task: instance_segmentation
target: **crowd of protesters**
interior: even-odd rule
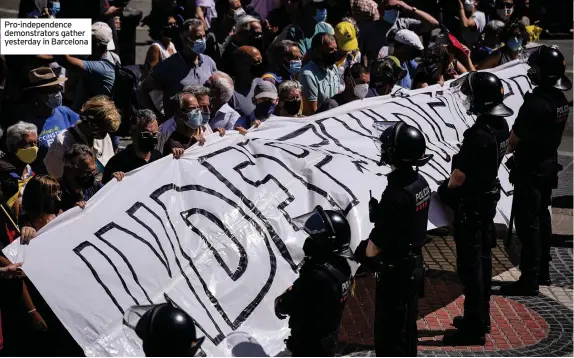
[[[204,143],[205,137],[213,133],[223,136],[234,129],[243,134],[264,122],[289,118],[304,121],[305,117],[354,101],[443,83],[468,71],[492,68],[518,58],[522,48],[540,33],[538,12],[525,0],[460,0],[444,1],[442,8],[418,9],[416,1],[384,0],[283,0],[277,1],[213,0],[179,1],[153,0],[153,11],[143,20],[152,41],[142,64],[122,63],[122,48],[129,47],[121,42],[121,16],[124,5],[101,0],[21,0],[19,18],[59,18],[88,17],[92,19],[92,54],[86,57],[69,55],[7,56],[0,63],[1,94],[0,121],[2,132],[0,168],[0,249],[19,237],[29,241],[44,226],[58,215],[77,206],[81,207],[106,184],[114,179],[121,181],[126,173],[168,155],[179,159],[190,146]],[[0,355],[78,355],[82,353],[29,280],[6,257],[0,256],[0,351]],[[120,149],[119,137],[131,136],[132,144]],[[439,36],[433,40],[430,32],[440,28]]]

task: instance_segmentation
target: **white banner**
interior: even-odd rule
[[[352,226],[352,248],[367,237],[373,225],[368,220],[369,189],[378,199],[384,189],[389,168],[378,166],[379,150],[373,139],[375,121],[403,121],[420,129],[427,139],[427,153],[435,154],[433,160],[421,169],[433,190],[449,175],[452,157],[458,150],[464,132],[474,121],[463,109],[460,99],[448,88],[448,83],[443,87],[436,86],[412,92],[409,98],[380,97],[357,101],[313,117],[298,119],[273,118],[245,136],[231,133],[222,138],[212,134],[203,147],[193,147],[179,160],[167,157],[127,175],[122,182],[108,184],[89,202],[85,210],[72,209],[49,224],[28,247],[23,268],[53,310],[88,356],[129,356],[143,354],[124,337],[121,317],[131,305],[164,302],[167,295],[196,320],[199,335],[207,336],[202,350],[209,356],[231,356],[227,336],[233,332],[246,332],[258,341],[268,355],[277,355],[284,347],[283,341],[288,335],[287,321],[275,318],[273,302],[296,278],[295,270],[302,258],[302,244],[306,236],[293,225],[292,218],[310,211],[317,205],[343,210]],[[505,84],[506,102],[517,114],[525,93],[532,88],[522,65],[511,63],[495,71]],[[499,169],[503,190],[496,221],[504,224],[509,216],[512,188],[508,181],[508,169],[504,166]],[[430,211],[429,229],[448,224],[442,208],[433,201]],[[15,243],[4,250],[8,258],[14,258],[19,245]],[[511,127],[514,116],[507,119]]]

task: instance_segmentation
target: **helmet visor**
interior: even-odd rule
[[[380,155],[384,149],[382,147],[383,141],[382,143],[381,139],[385,133],[385,136],[392,131],[387,131],[387,129],[392,128],[401,121],[375,121],[373,124],[373,140],[376,147]]]
[[[133,306],[128,309],[124,315],[123,320],[123,330],[124,334],[132,344],[141,349],[143,349],[143,339],[145,339],[146,329],[143,328],[147,326],[146,321],[150,319],[151,315],[151,311],[162,304],[158,305],[145,305]]]
[[[324,215],[322,214],[322,210],[319,206],[312,211],[294,218],[293,221],[298,228],[305,231],[308,235],[316,235],[325,234],[331,232],[329,223],[325,219]]]

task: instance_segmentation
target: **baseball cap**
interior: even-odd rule
[[[274,100],[278,98],[278,95],[277,90],[274,84],[269,81],[264,81],[264,80],[259,83],[256,86],[254,90],[254,98],[256,99],[265,98],[269,98]]]
[[[97,22],[92,25],[92,39],[98,44],[103,45],[107,45],[107,50],[110,51],[115,49],[115,44],[114,46],[112,31],[108,24],[101,22]]]
[[[394,40],[399,43],[415,48],[422,51],[424,47],[418,35],[414,32],[407,29],[403,29],[396,32]]]
[[[338,48],[341,51],[348,52],[353,51],[358,49],[358,44],[355,27],[352,23],[344,21],[337,24],[334,30],[334,33],[336,40]]]

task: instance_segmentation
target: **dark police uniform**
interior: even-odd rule
[[[336,352],[339,328],[347,299],[353,284],[353,280],[348,262],[345,258],[336,256],[329,256],[327,260],[319,260],[312,258],[306,259],[300,271],[300,275],[291,288],[280,296],[282,313],[289,315],[289,326],[291,330],[291,334],[286,343],[293,356],[334,356]]]
[[[411,167],[400,167],[388,175],[388,184],[376,209],[374,220],[375,226],[368,238],[382,251],[377,257],[376,278],[375,331],[375,348],[377,356],[417,356],[417,331],[416,322],[418,314],[418,300],[423,283],[423,263],[421,249],[426,242],[427,225],[431,191],[427,181]]]
[[[513,209],[515,217],[516,231],[522,245],[520,268],[523,274],[520,279],[528,283],[528,287],[538,288],[538,279],[548,279],[548,268],[550,257],[551,218],[548,207],[550,206],[552,189],[557,187],[559,166],[557,159],[557,152],[569,114],[569,108],[567,100],[564,94],[561,90],[551,87],[542,88],[538,87],[525,96],[523,105],[520,110],[512,130],[520,140],[514,154],[515,163],[511,173],[511,180],[514,185]],[[538,271],[541,277],[537,277]]]
[[[464,305],[464,317],[466,322],[471,322],[470,330],[476,328],[479,334],[483,334],[480,327],[485,328],[490,325],[490,301],[492,268],[491,247],[495,234],[493,220],[495,216],[497,203],[500,198],[500,184],[498,180],[498,169],[506,153],[509,139],[509,128],[505,118],[488,115],[480,115],[474,125],[465,132],[460,152],[453,157],[453,170],[458,169],[466,175],[465,180],[461,187],[455,189],[460,200],[455,208],[454,227],[454,237],[457,253],[457,268],[459,277],[464,289],[465,298]]]

